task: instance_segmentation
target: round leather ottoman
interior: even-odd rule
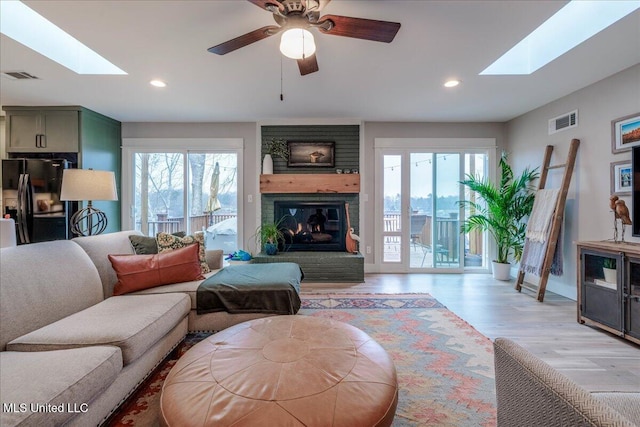
[[[297,315],[262,318],[238,324],[211,336],[197,344],[181,357],[168,375],[163,387],[161,398],[161,421],[168,426],[314,426],[323,427],[336,426],[355,427],[390,426],[396,410],[398,391],[395,366],[383,348],[364,332],[348,324],[328,319]]]

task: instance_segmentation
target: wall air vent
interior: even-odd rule
[[[6,72],[1,72],[1,75],[6,78],[13,80],[34,79],[39,79],[38,77],[26,72],[22,71],[4,71]]]
[[[578,109],[549,120],[548,125],[548,130],[549,135],[571,128],[578,126]]]

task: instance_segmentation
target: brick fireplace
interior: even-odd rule
[[[346,252],[345,239],[347,228],[347,212],[350,226],[359,231],[359,206],[360,176],[356,174],[337,174],[334,168],[287,167],[287,163],[281,159],[274,159],[274,175],[260,175],[261,207],[262,222],[275,222],[282,218],[285,241],[278,255],[270,256],[260,253],[253,258],[255,263],[295,262],[300,265],[305,275],[305,281],[316,282],[364,282],[364,255]],[[281,138],[291,141],[335,141],[335,169],[359,170],[359,126],[349,125],[332,126],[262,126],[263,153],[270,138]]]

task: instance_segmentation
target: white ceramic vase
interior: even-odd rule
[[[262,173],[265,174],[273,174],[273,160],[270,154],[266,154],[264,157],[263,162]]]
[[[499,263],[495,261],[492,261],[492,271],[494,279],[501,280],[505,281],[510,280],[510,272],[511,264],[507,263]]]

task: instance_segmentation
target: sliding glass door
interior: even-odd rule
[[[144,235],[154,236],[159,232],[175,233],[182,232],[189,234],[198,231],[205,231],[206,249],[223,249],[224,253],[232,253],[241,247],[242,235],[238,231],[239,181],[238,169],[240,153],[232,151],[211,151],[128,149],[126,153],[126,164],[131,172],[131,177],[125,197],[130,200],[130,228],[140,230]]]
[[[382,198],[379,219],[380,240],[382,251],[380,262],[384,271],[461,271],[466,268],[486,268],[486,239],[483,233],[461,233],[461,222],[469,213],[461,210],[459,202],[463,197],[474,197],[474,194],[465,194],[464,189],[459,183],[467,173],[485,176],[488,154],[459,151],[434,151],[385,149],[380,151],[381,188]]]

